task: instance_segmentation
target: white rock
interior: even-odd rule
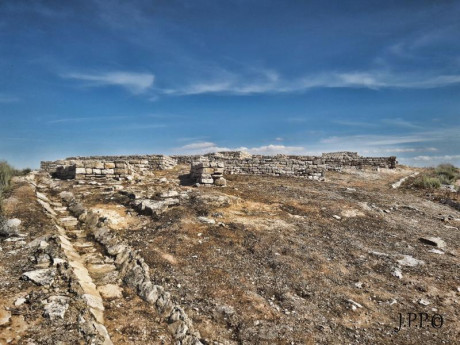
[[[162,198],[169,198],[176,197],[180,194],[178,192],[174,190],[169,190],[171,191],[164,192],[159,196]]]
[[[26,272],[22,276],[30,280],[39,285],[50,286],[54,280],[55,272],[55,270],[53,269],[40,269],[32,271]]]
[[[402,276],[402,271],[398,268],[393,268],[392,272],[391,273],[391,274],[399,279],[402,279],[403,275]]]
[[[424,263],[424,261],[416,259],[409,255],[403,255],[403,259],[397,260],[397,261],[400,265],[405,266],[414,267],[418,265],[423,265]]]
[[[356,302],[351,299],[346,300],[352,305],[352,309],[355,310],[357,309],[355,308],[362,308],[362,305]]]
[[[26,299],[22,297],[21,297],[17,299],[16,300],[14,303],[15,306],[18,307],[25,303],[26,301]]]
[[[331,216],[337,220],[340,220],[341,218],[341,217],[337,215],[335,215]]]
[[[424,299],[421,299],[417,302],[420,304],[426,306],[430,304],[430,302]]]
[[[445,241],[438,237],[422,237],[418,239],[422,242],[422,243],[430,245],[435,246],[442,249],[446,247],[446,245]]]
[[[213,219],[211,219],[203,216],[199,216],[201,217],[198,217],[198,220],[203,223],[208,224],[214,224],[217,222]]]
[[[61,296],[52,296],[48,298],[48,302],[45,304],[44,311],[44,316],[48,317],[52,320],[59,318],[63,319],[66,311],[68,309],[69,303],[68,305],[69,297]]]

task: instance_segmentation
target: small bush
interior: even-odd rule
[[[435,169],[435,173],[443,185],[444,184],[451,184],[455,182],[459,177],[460,179],[460,170],[451,164],[441,164]]]
[[[11,177],[15,175],[15,169],[12,168],[8,163],[4,161],[0,161],[0,192],[9,186],[10,181]]]
[[[441,185],[441,181],[436,177],[430,177],[425,175],[420,177],[417,177],[413,184],[417,188],[432,189],[440,188]]]

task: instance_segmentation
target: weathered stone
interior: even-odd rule
[[[418,239],[422,242],[422,243],[438,247],[442,249],[446,247],[446,245],[445,241],[438,237],[422,237]]]
[[[226,179],[222,177],[220,177],[214,180],[214,184],[217,186],[222,186],[222,187],[226,186]]]
[[[30,280],[36,284],[39,285],[48,286],[52,284],[53,283],[56,272],[54,269],[48,268],[50,269],[40,269],[32,271],[26,272],[23,274],[23,278]]]
[[[44,316],[49,318],[52,320],[59,319],[57,318],[63,319],[66,311],[67,310],[69,305],[68,303],[70,299],[69,297],[61,296],[52,296],[48,298],[47,304],[45,304],[44,311]]]
[[[4,221],[3,222],[0,218],[0,236],[5,236],[7,237],[11,236],[16,235],[19,233],[19,229],[21,222],[22,221],[16,218],[14,218]]]
[[[11,321],[11,312],[3,309],[2,307],[0,310],[0,326],[4,326],[8,325]]]
[[[403,259],[398,260],[398,263],[403,266],[407,266],[412,267],[419,265],[423,265],[424,263],[424,261],[416,259],[409,255],[403,255]]]
[[[109,300],[122,298],[122,288],[117,285],[113,284],[105,284],[107,285],[99,286],[97,289],[103,298]]]

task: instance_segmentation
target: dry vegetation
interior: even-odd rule
[[[138,250],[152,271],[152,280],[165,288],[184,309],[200,333],[202,344],[340,344],[345,343],[368,344],[454,344],[460,337],[459,314],[460,281],[459,266],[460,212],[427,197],[425,193],[409,188],[392,189],[391,184],[414,171],[408,168],[382,171],[353,171],[327,174],[327,182],[315,182],[299,178],[227,175],[228,187],[194,188],[186,178],[188,167],[180,166],[134,182],[98,182],[54,181],[50,196],[56,197],[61,191],[71,191],[87,209],[98,213],[101,222],[115,234],[117,239]],[[130,288],[126,288],[121,299],[106,302],[107,328],[116,344],[169,344],[167,336],[159,321],[156,332],[151,331],[157,317],[154,311],[142,306],[142,302]],[[398,333],[399,313],[442,314],[445,323],[441,329],[405,327]],[[153,203],[174,198],[178,200],[156,214],[140,210],[138,200],[148,200]],[[13,303],[20,290],[15,290],[4,299],[5,305]],[[424,240],[433,237],[441,239],[446,245],[437,246]],[[4,266],[10,260],[5,249],[1,253]],[[164,192],[177,192],[177,196],[165,197]],[[14,270],[7,276],[14,282]],[[27,227],[35,227],[31,219]]]

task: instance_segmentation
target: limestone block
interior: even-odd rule
[[[127,165],[128,164],[124,161],[116,161],[115,163],[115,167],[118,168],[125,168]]]
[[[94,169],[91,168],[86,168],[86,174],[91,174],[94,172],[92,170]]]
[[[128,174],[128,169],[122,168],[115,168],[114,171],[115,174],[122,175]]]
[[[199,168],[197,171],[198,173],[203,174],[211,174],[215,171],[214,170],[213,168]]]
[[[105,169],[111,169],[115,168],[115,163],[111,162],[105,162],[104,165]]]
[[[76,168],[76,174],[86,174],[86,169],[84,168]]]
[[[94,168],[99,169],[104,169],[104,163],[100,161],[95,161],[94,164]]]
[[[214,183],[214,179],[213,181],[212,177],[208,178],[202,177],[200,177],[198,182],[202,184],[212,184]]]
[[[101,175],[101,169],[97,168],[93,169],[91,170],[93,170],[93,174],[97,175]]]
[[[101,172],[104,176],[105,175],[114,174],[114,169],[102,169]]]
[[[224,172],[224,168],[222,167],[216,167],[218,168],[214,168],[214,173],[216,174],[218,173],[223,174]]]

